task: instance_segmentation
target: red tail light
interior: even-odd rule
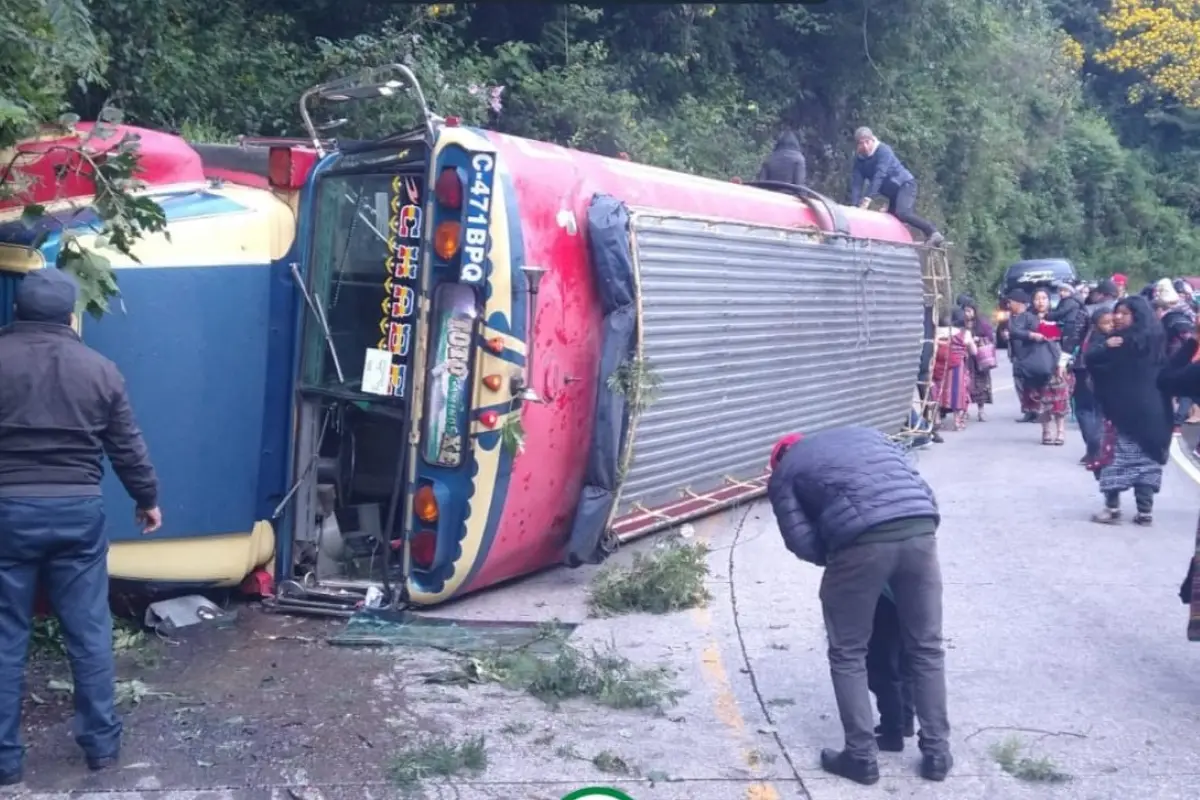
[[[272,188],[282,190],[297,190],[302,188],[316,162],[316,154],[309,150],[296,150],[282,145],[269,148],[268,161],[268,183]]]
[[[419,567],[425,569],[429,568],[433,563],[436,555],[437,543],[436,532],[424,530],[417,533],[412,539],[410,549],[411,557],[414,564]]]
[[[440,204],[456,210],[462,208],[463,190],[462,181],[456,168],[447,168],[442,171],[435,184],[435,196]]]

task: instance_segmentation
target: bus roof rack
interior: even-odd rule
[[[848,221],[839,204],[827,197],[806,186],[777,181],[751,181],[743,185],[789,194],[802,200],[816,211],[817,204],[822,205],[831,226],[831,232],[844,236],[850,236],[851,232]]]
[[[430,142],[434,140],[437,117],[431,113],[420,85],[412,71],[402,64],[393,63],[364,70],[354,75],[341,78],[311,87],[302,94],[299,104],[302,120],[313,145],[322,156],[326,153],[324,142],[319,135],[321,126],[314,124],[309,108],[310,101],[314,99],[337,103],[350,101],[393,97],[411,92],[416,98],[419,105],[425,133]]]

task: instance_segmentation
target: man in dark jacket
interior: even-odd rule
[[[45,268],[27,274],[16,294],[16,322],[0,331],[0,786],[22,781],[20,718],[25,665],[36,586],[40,577],[63,630],[74,682],[75,735],[93,771],[117,763],[122,725],[115,712],[111,617],[108,604],[107,541],[100,485],[104,453],[132,498],[145,534],[161,526],[157,479],[132,411],[121,374],[112,363],[84,345],[73,329],[77,288],[72,278],[57,269]]]
[[[773,151],[764,162],[757,177],[757,181],[773,181],[800,186],[806,185],[806,162],[801,150],[797,136],[789,131],[782,134],[778,140]]]
[[[880,142],[869,128],[861,127],[855,132],[856,152],[853,164],[849,204],[867,208],[873,196],[880,195],[888,200],[890,213],[904,223],[921,231],[929,245],[937,247],[945,240],[933,224],[917,215],[915,209],[918,188],[915,178],[898,158],[890,146]],[[864,181],[868,185],[864,195],[863,190]]]
[[[845,736],[844,750],[823,749],[820,763],[826,771],[869,786],[879,780],[873,710],[868,689],[866,658],[878,601],[886,584],[894,597],[909,663],[917,717],[920,723],[919,745],[923,753],[922,775],[929,780],[944,780],[953,763],[950,751],[942,634],[942,583],[935,536],[940,517],[933,491],[910,465],[903,451],[878,431],[863,427],[842,427],[803,437],[794,434],[779,442],[772,454],[768,494],[786,547],[800,559],[825,568],[820,593],[828,639],[828,654],[835,694]]]
[[[1077,299],[1074,287],[1066,282],[1058,281],[1051,287],[1056,290],[1060,297],[1058,306],[1047,314],[1047,319],[1059,324],[1062,331],[1061,347],[1065,353],[1074,353],[1080,345],[1089,318],[1081,301]]]

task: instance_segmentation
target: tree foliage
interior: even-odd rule
[[[1098,55],[1098,60],[1120,71],[1137,72],[1144,79],[1133,87],[1131,99],[1136,102],[1144,98],[1147,92],[1171,96],[1187,107],[1200,109],[1200,0],[1113,0],[1111,10],[1103,16],[1103,24],[1116,40]]]
[[[990,291],[1007,263],[1020,257],[1067,256],[1092,275],[1121,271],[1146,278],[1191,271],[1200,258],[1200,189],[1193,176],[1200,170],[1200,113],[1188,110],[1182,82],[1171,76],[1181,57],[1179,47],[1151,65],[1129,67],[1108,56],[1125,43],[1167,36],[1142,27],[1113,28],[1123,8],[1194,7],[1196,3],[1117,0],[1111,12],[1103,0],[851,0],[820,4],[390,4],[359,0],[89,0],[101,56],[90,75],[67,68],[40,101],[43,111],[65,97],[83,117],[115,103],[136,123],[181,131],[190,137],[225,140],[239,134],[298,134],[297,99],[306,86],[380,63],[399,61],[414,69],[435,112],[507,132],[719,178],[751,177],[781,130],[794,129],[803,141],[814,187],[840,200],[847,192],[852,129],[866,123],[888,140],[920,179],[920,209],[943,225],[956,247],[958,276],[975,292]],[[339,135],[375,135],[415,123],[415,107],[404,100],[327,113],[351,118]],[[1155,89],[1130,100],[1129,89],[1141,81]],[[16,0],[0,0],[0,8],[27,8]]]
[[[90,9],[84,0],[0,0],[0,121],[0,198],[17,198],[36,189],[23,179],[21,154],[13,146],[48,123],[51,133],[70,135],[75,115],[65,114],[67,94],[104,83],[105,54],[94,31]],[[110,105],[98,110],[99,125],[88,135],[76,137],[74,144],[53,147],[51,154],[64,157],[65,172],[85,178],[95,189],[89,205],[99,219],[97,243],[129,255],[136,240],[146,233],[164,230],[166,220],[161,208],[152,200],[139,194],[137,137],[125,136],[100,156],[93,148],[95,141],[113,136],[106,124],[120,122],[120,113]],[[70,228],[82,209],[75,207],[60,213],[62,234],[57,266],[74,274],[80,286],[79,308],[99,317],[108,312],[110,299],[119,294],[112,266],[99,251],[86,247]],[[27,224],[35,224],[46,215],[45,203],[26,203],[22,215]]]

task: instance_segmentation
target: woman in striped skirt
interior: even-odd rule
[[[1167,461],[1172,433],[1173,408],[1170,396],[1158,388],[1159,374],[1165,365],[1165,339],[1162,327],[1149,303],[1138,295],[1118,301],[1113,313],[1113,331],[1108,337],[1096,337],[1090,342],[1085,362],[1095,388],[1095,395],[1106,420],[1111,423],[1113,435],[1111,454],[1099,471],[1099,487],[1104,496],[1104,508],[1092,518],[1103,524],[1118,524],[1121,518],[1120,497],[1125,490],[1133,490],[1136,507],[1134,524],[1151,525],[1154,495],[1161,489],[1162,470]]]

